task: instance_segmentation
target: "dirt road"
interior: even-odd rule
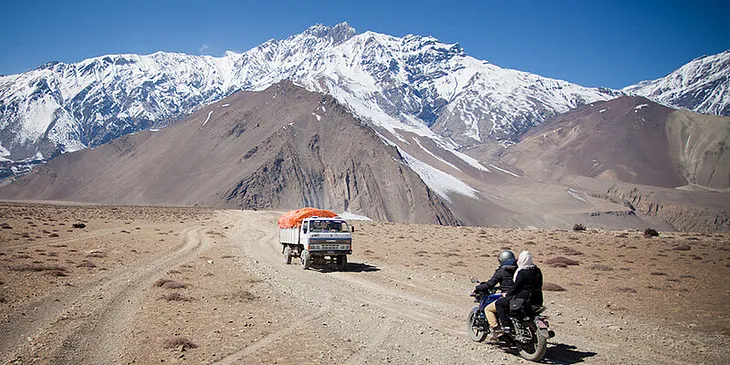
[[[85,232],[65,232],[67,237],[34,236],[43,223],[69,225],[84,207],[64,213],[55,212],[52,219],[36,219],[35,227],[27,226],[27,211],[7,220],[13,229],[2,229],[0,285],[2,296],[0,352],[2,363],[75,363],[106,364],[121,363],[302,364],[430,363],[443,364],[524,363],[519,357],[487,344],[470,342],[465,331],[465,316],[471,306],[469,275],[489,276],[494,252],[507,244],[503,237],[509,237],[515,251],[521,246],[546,255],[551,246],[528,237],[536,236],[548,241],[551,233],[356,222],[354,252],[345,273],[328,268],[303,271],[295,258],[293,265],[284,264],[277,240],[276,212],[153,210],[141,214],[131,207],[102,218],[88,218]],[[695,363],[722,364],[728,362],[727,305],[713,304],[718,314],[713,320],[705,308],[691,313],[693,323],[645,310],[642,300],[614,292],[611,279],[622,282],[627,269],[599,276],[589,269],[545,267],[546,280],[564,285],[567,291],[546,293],[547,314],[558,336],[551,340],[545,362],[603,364],[650,363],[674,364]],[[573,243],[583,261],[604,260],[600,253],[608,244],[596,247],[591,240],[606,241],[597,234]],[[727,246],[727,237],[707,241],[707,250]],[[651,270],[664,270],[670,278],[674,274],[660,260]],[[634,294],[666,295],[637,286]],[[726,276],[728,268],[722,259],[716,263]],[[14,240],[28,232],[33,241]],[[94,269],[83,265],[88,259],[96,262]],[[674,303],[653,303],[660,310]],[[22,208],[3,208],[4,213]],[[716,300],[727,299],[727,291]]]

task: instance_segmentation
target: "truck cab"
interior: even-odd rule
[[[280,241],[286,263],[291,263],[291,257],[299,257],[302,267],[306,269],[313,265],[322,265],[332,261],[337,264],[338,269],[345,270],[347,262],[347,255],[352,254],[352,228],[346,220],[338,217],[328,218],[314,216],[303,219],[300,227],[280,228]]]

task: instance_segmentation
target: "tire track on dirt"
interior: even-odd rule
[[[109,303],[100,308],[79,330],[65,340],[61,349],[55,358],[57,363],[78,363],[85,362],[109,364],[119,362],[122,350],[120,344],[124,343],[125,335],[129,333],[129,325],[140,308],[145,295],[157,280],[169,270],[176,267],[208,250],[210,246],[210,239],[204,235],[209,226],[199,226],[183,230],[184,238],[181,247],[172,253],[149,264],[138,270],[129,270],[123,275],[107,285],[109,292],[114,293]],[[229,225],[235,222],[233,215],[223,212],[224,219],[220,225]]]
[[[262,222],[263,219],[256,219],[251,226],[265,232],[271,230],[271,234],[266,235],[260,242],[258,249],[251,252],[256,254],[258,259],[266,260],[279,270],[285,269],[296,277],[297,281],[326,288],[334,293],[338,293],[337,297],[352,299],[360,303],[368,303],[399,317],[406,318],[422,325],[434,327],[443,332],[462,338],[468,337],[463,328],[465,322],[449,317],[445,317],[435,308],[453,308],[453,301],[445,301],[444,298],[454,298],[446,293],[423,291],[418,295],[402,293],[397,290],[372,282],[358,273],[346,272],[336,272],[325,275],[307,275],[315,272],[301,270],[297,265],[285,266],[277,249],[279,244],[277,240],[276,228]]]
[[[316,313],[307,315],[302,317],[292,324],[266,335],[252,344],[245,347],[225,357],[214,363],[224,365],[237,363],[244,360],[248,356],[255,354],[258,351],[273,345],[280,339],[285,336],[300,330],[304,330],[307,324],[320,319],[330,312],[332,307],[332,301],[329,295],[324,295],[317,298],[320,302],[319,308]],[[251,255],[251,252],[259,252],[266,251],[266,245],[276,238],[278,232],[270,232],[259,227],[254,221],[260,218],[258,215],[249,219],[237,217],[243,224],[239,232],[236,232],[235,237],[247,237],[248,239],[241,239],[243,253],[249,257],[256,264],[265,271],[270,273],[275,270],[274,268],[276,264],[271,255],[261,257],[259,261]],[[244,213],[236,212],[248,216],[252,213]]]
[[[34,315],[14,318],[1,326],[2,332],[11,334],[12,340],[0,342],[0,349],[7,354],[19,351],[22,347],[31,346],[32,339],[53,330],[54,325],[67,319],[62,313],[77,310],[87,314],[79,318],[71,319],[83,321],[79,324],[74,324],[71,334],[63,338],[60,347],[54,350],[51,363],[118,363],[121,344],[127,331],[127,325],[139,309],[144,293],[149,290],[156,279],[169,269],[178,265],[206,250],[209,243],[202,233],[206,226],[195,226],[181,231],[183,239],[181,243],[167,253],[138,261],[134,265],[118,267],[96,281],[87,284],[71,293],[65,292],[57,294],[26,306]],[[76,239],[88,239],[88,235]]]
[[[64,291],[22,305],[15,310],[16,313],[21,313],[21,315],[10,318],[0,323],[0,333],[4,334],[0,339],[0,349],[5,355],[22,347],[45,331],[61,319],[64,311],[69,308],[73,309],[74,305],[69,306],[69,303],[78,303],[83,298],[91,297],[99,292],[98,288],[108,286],[111,281],[119,280],[115,278],[136,267],[141,268],[154,262],[155,258],[147,258],[138,262],[130,270],[129,266],[119,267],[110,271],[96,280],[81,287],[75,288],[72,292]],[[64,243],[70,243],[91,238],[105,236],[113,231],[112,230],[98,234],[91,234],[63,240]],[[173,250],[178,251],[184,247],[184,242]]]
[[[86,290],[92,296],[97,293],[105,293],[110,299],[96,305],[87,319],[78,328],[75,332],[65,338],[60,349],[54,354],[53,363],[92,363],[107,364],[119,362],[120,344],[123,342],[127,324],[139,309],[143,297],[142,293],[150,288],[156,279],[168,269],[177,266],[205,249],[204,241],[201,236],[202,227],[185,229],[182,247],[168,255],[149,264],[126,270],[114,279]],[[84,300],[88,296],[81,296],[80,300]]]
[[[335,298],[348,304],[340,306],[344,309],[368,305],[371,309],[389,314],[380,317],[384,320],[375,332],[361,333],[357,334],[365,345],[346,360],[349,364],[360,363],[371,356],[385,341],[394,329],[393,317],[407,320],[461,338],[466,338],[462,321],[444,317],[435,308],[452,308],[454,303],[445,301],[448,296],[443,293],[428,296],[409,293],[399,293],[397,289],[392,289],[370,281],[359,273],[349,272],[330,272],[325,275],[311,270],[304,271],[297,265],[285,265],[279,250],[277,228],[271,222],[275,221],[275,215],[261,212],[247,219],[248,231],[255,230],[261,231],[260,238],[245,244],[246,249],[244,253],[257,263],[260,268],[276,281],[279,276],[283,285],[289,290],[305,288],[302,292],[305,297],[313,298],[321,292],[326,294],[329,298]],[[242,350],[242,354],[249,355],[257,350],[273,344],[268,338],[259,345],[249,351]],[[325,314],[331,316],[347,316],[350,311],[339,313],[331,311]],[[296,325],[272,336],[276,336],[294,331]],[[363,322],[370,322],[371,318],[365,318]],[[427,310],[423,307],[432,307],[434,310]],[[240,360],[244,356],[236,356]]]

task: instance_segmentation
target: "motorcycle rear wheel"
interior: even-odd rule
[[[488,334],[488,330],[477,324],[476,323],[479,314],[477,308],[473,308],[469,313],[467,321],[467,328],[469,335],[470,339],[476,342],[480,342],[484,341]]]
[[[531,324],[530,329],[532,333],[532,339],[528,344],[518,343],[519,353],[521,357],[529,361],[538,361],[542,359],[545,354],[547,345],[547,339],[549,335],[547,330],[540,329]]]

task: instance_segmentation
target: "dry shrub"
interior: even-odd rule
[[[616,288],[617,291],[631,293],[637,293],[637,290],[633,288],[629,287],[620,287]]]
[[[644,237],[647,238],[655,237],[659,236],[659,234],[657,230],[652,228],[646,228],[644,232]]]
[[[602,271],[612,271],[615,269],[611,266],[602,264],[595,264],[588,266],[588,269]]]
[[[56,270],[63,271],[69,271],[65,268],[57,265],[22,265],[18,266],[11,267],[11,270],[16,271],[31,271],[35,272],[52,271]]]
[[[51,233],[49,236],[50,238],[54,238],[59,237],[59,234],[55,233]]]
[[[585,231],[586,229],[586,227],[582,224],[575,224],[573,227],[573,231]]]
[[[545,264],[552,267],[566,267],[572,265],[580,265],[579,261],[573,260],[562,256],[558,256],[558,257],[551,258],[545,261]]]
[[[543,285],[543,291],[566,291],[566,289],[559,285],[552,283],[548,282],[544,282]]]
[[[186,284],[175,281],[168,281],[161,285],[161,288],[166,289],[182,289],[187,287],[187,285]]]
[[[657,276],[667,276],[667,274],[663,272],[650,272],[649,276],[650,275]]]
[[[233,299],[235,299],[239,301],[252,301],[258,298],[255,295],[248,291],[244,290],[241,290],[236,292],[232,295]]]
[[[71,226],[74,228],[79,228],[81,229],[86,228],[86,224],[82,223],[75,223]]]
[[[182,351],[189,349],[193,349],[198,347],[190,338],[182,336],[178,336],[170,339],[165,340],[164,344],[164,348],[173,349],[179,349]]]
[[[77,265],[77,267],[78,267],[94,268],[98,266],[92,262],[87,260],[83,260],[82,262]]]
[[[583,255],[583,253],[574,249],[574,248],[567,246],[563,246],[559,248],[562,249],[562,253],[566,255],[572,256],[576,256]]]
[[[672,248],[672,250],[681,251],[689,251],[691,248],[691,246],[684,244],[680,245],[679,245]]]
[[[60,270],[56,269],[57,270],[50,270],[43,273],[46,275],[60,277],[65,277],[69,276],[69,273],[68,272],[64,270]]]
[[[174,280],[165,278],[164,278],[157,280],[154,284],[154,286],[158,287],[162,287],[165,283],[170,282],[174,282]]]
[[[105,252],[97,250],[95,250],[90,252],[85,256],[87,257],[104,258],[108,255]]]
[[[177,292],[173,292],[171,293],[167,293],[163,295],[159,298],[167,301],[190,301],[193,299],[192,298],[182,295]]]

